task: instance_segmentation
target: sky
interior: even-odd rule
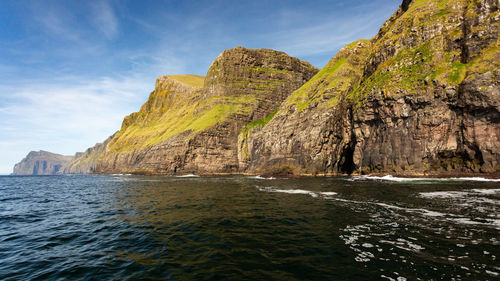
[[[242,1],[229,0],[191,1],[155,0],[101,0],[97,1],[61,0],[1,0],[0,5],[0,174],[11,174],[13,166],[33,150],[45,150],[66,155],[72,155],[104,140],[120,128],[123,117],[139,109],[153,89],[156,77],[167,74],[192,74],[205,75],[211,63],[223,50],[239,46],[250,48],[269,48],[286,52],[290,55],[308,61],[321,69],[344,45],[361,38],[368,39],[375,35],[384,21],[398,8],[402,0],[282,0],[264,0]]]

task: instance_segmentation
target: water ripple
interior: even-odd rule
[[[94,280],[98,279],[139,280],[143,279],[248,280],[370,280],[380,278],[391,280],[440,279],[486,280],[496,278],[500,270],[497,259],[500,248],[498,237],[499,192],[495,182],[481,181],[402,181],[392,184],[380,180],[318,179],[265,179],[257,177],[150,177],[126,175],[99,176],[0,177],[0,280]]]

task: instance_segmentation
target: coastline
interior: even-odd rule
[[[440,179],[463,178],[475,178],[496,179],[500,179],[500,172],[488,173],[471,173],[459,172],[437,173],[426,173],[422,174],[418,173],[383,173],[379,172],[375,173],[357,173],[347,174],[337,173],[319,174],[303,173],[283,175],[279,174],[254,173],[242,172],[201,172],[191,171],[183,173],[166,173],[150,171],[128,171],[124,173],[91,173],[89,174],[102,175],[112,175],[116,174],[129,175],[154,176],[177,176],[177,177],[189,175],[193,175],[202,177],[225,176],[260,176],[264,178],[324,178],[347,177],[361,176],[380,177],[388,176],[404,178],[425,178],[429,179],[434,178]]]

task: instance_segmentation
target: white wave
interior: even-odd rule
[[[373,176],[364,175],[360,176],[354,176],[348,179],[350,181],[367,181],[371,180],[378,181],[406,182],[430,181],[468,181],[489,182],[500,182],[500,179],[489,179],[481,177],[463,177],[441,178],[419,178],[395,177],[391,175],[381,176]]]
[[[488,226],[493,227],[497,229],[500,229],[500,219],[482,219],[482,221],[476,221],[469,218],[461,217],[463,218],[451,218],[450,220],[454,222],[459,224],[472,225],[477,225]]]
[[[426,192],[422,192],[417,196],[424,198],[469,198],[471,201],[470,195],[476,196],[493,195],[500,193],[500,189],[469,189],[471,190],[455,191],[446,191]],[[494,204],[497,201],[493,201]],[[485,201],[485,199],[482,200]]]
[[[461,177],[457,178],[450,178],[450,180],[463,181],[471,181],[488,182],[500,182],[500,179],[491,179],[480,177]]]
[[[184,175],[176,176],[174,177],[183,178],[195,178],[200,177],[200,176],[192,174],[188,174]]]
[[[302,194],[309,195],[313,197],[321,197],[325,199],[348,203],[361,204],[373,204],[388,209],[415,214],[422,216],[431,217],[435,219],[443,220],[459,224],[474,225],[481,225],[500,229],[500,218],[496,217],[490,218],[482,218],[481,220],[477,220],[450,213],[446,213],[420,208],[409,208],[378,202],[360,201],[350,200],[334,197],[338,193],[334,192],[328,192],[314,191],[299,189],[280,189],[273,187],[261,187],[257,186],[256,188],[260,191],[285,193],[290,194]],[[500,189],[472,189],[467,192],[454,191],[440,192],[434,192],[420,193],[421,196],[427,198],[452,196],[459,197],[469,194],[468,192],[475,192],[475,194],[495,194],[500,192]],[[495,206],[500,200],[491,200]],[[482,202],[486,202],[484,198],[480,198]]]
[[[499,273],[487,270],[485,270],[486,273],[491,275],[494,276],[498,276],[499,274]]]
[[[495,194],[500,193],[500,189],[472,189],[471,191],[482,194],[491,195]]]
[[[320,195],[327,196],[334,196],[338,194],[339,193],[333,192],[319,192]]]
[[[458,191],[437,191],[435,192],[425,192],[419,193],[419,197],[426,198],[457,198],[464,197],[465,194],[466,196],[466,192]]]
[[[249,178],[253,179],[268,180],[272,180],[276,178],[272,177],[268,177],[270,178],[263,177],[259,175],[255,176],[250,176]]]
[[[413,181],[422,181],[431,180],[427,178],[413,178],[393,177],[392,175],[380,176],[373,176],[363,175],[361,176],[354,176],[348,179],[350,181],[367,181],[371,180],[380,181],[392,181],[396,182]]]
[[[443,217],[449,215],[444,213],[429,210],[421,208],[406,208],[388,204],[384,203],[373,203],[377,205],[385,208],[398,210],[415,213],[419,213],[426,216],[435,217]]]
[[[379,277],[385,278],[391,281],[404,281],[408,280],[406,278],[402,276],[398,276],[396,279],[383,275],[382,275]],[[397,274],[397,272],[393,272],[396,274]]]
[[[280,189],[273,187],[258,187],[256,188],[260,191],[271,192],[281,193],[294,194],[305,194],[309,195],[313,197],[318,197],[318,194],[315,192],[306,190],[298,189]]]
[[[375,203],[375,204],[385,208],[397,210],[406,212],[411,213],[416,213],[421,215],[426,216],[443,219],[449,221],[460,224],[469,225],[481,225],[486,226],[493,227],[500,230],[500,219],[496,218],[484,218],[479,221],[474,220],[470,218],[464,217],[458,215],[433,211],[421,208],[408,208],[400,207],[383,203]]]
[[[413,242],[402,238],[399,238],[395,240],[397,241],[386,240],[384,239],[379,241],[380,243],[389,244],[403,250],[415,252],[418,252],[425,249],[426,248],[422,246]]]
[[[479,225],[491,227],[498,229],[500,229],[500,218],[496,217],[490,218],[483,218],[478,221],[473,219],[454,214],[446,213],[439,212],[421,208],[409,208],[401,207],[384,203],[377,202],[345,200],[346,199],[324,197],[328,199],[349,203],[366,204],[373,204],[388,209],[396,210],[401,212],[405,212],[434,218],[452,222],[459,224],[472,225]]]
[[[317,197],[322,196],[326,198],[330,197],[328,196],[333,196],[337,194],[336,192],[318,192],[300,189],[280,189],[273,187],[261,187],[257,186],[258,191],[273,192],[281,193],[294,194],[304,194],[309,195],[313,197]]]

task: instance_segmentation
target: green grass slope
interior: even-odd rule
[[[108,151],[117,152],[128,152],[152,146],[178,134],[188,132],[190,136],[224,121],[230,116],[237,113],[247,113],[256,104],[256,99],[247,96],[241,97],[216,96],[205,99],[199,86],[203,84],[200,76],[177,75],[169,77],[169,85],[163,89],[156,89],[151,93],[147,102],[142,106],[140,111],[132,114],[125,118],[121,129],[108,145]],[[177,81],[181,82],[186,85],[193,85],[193,87],[179,87]]]

